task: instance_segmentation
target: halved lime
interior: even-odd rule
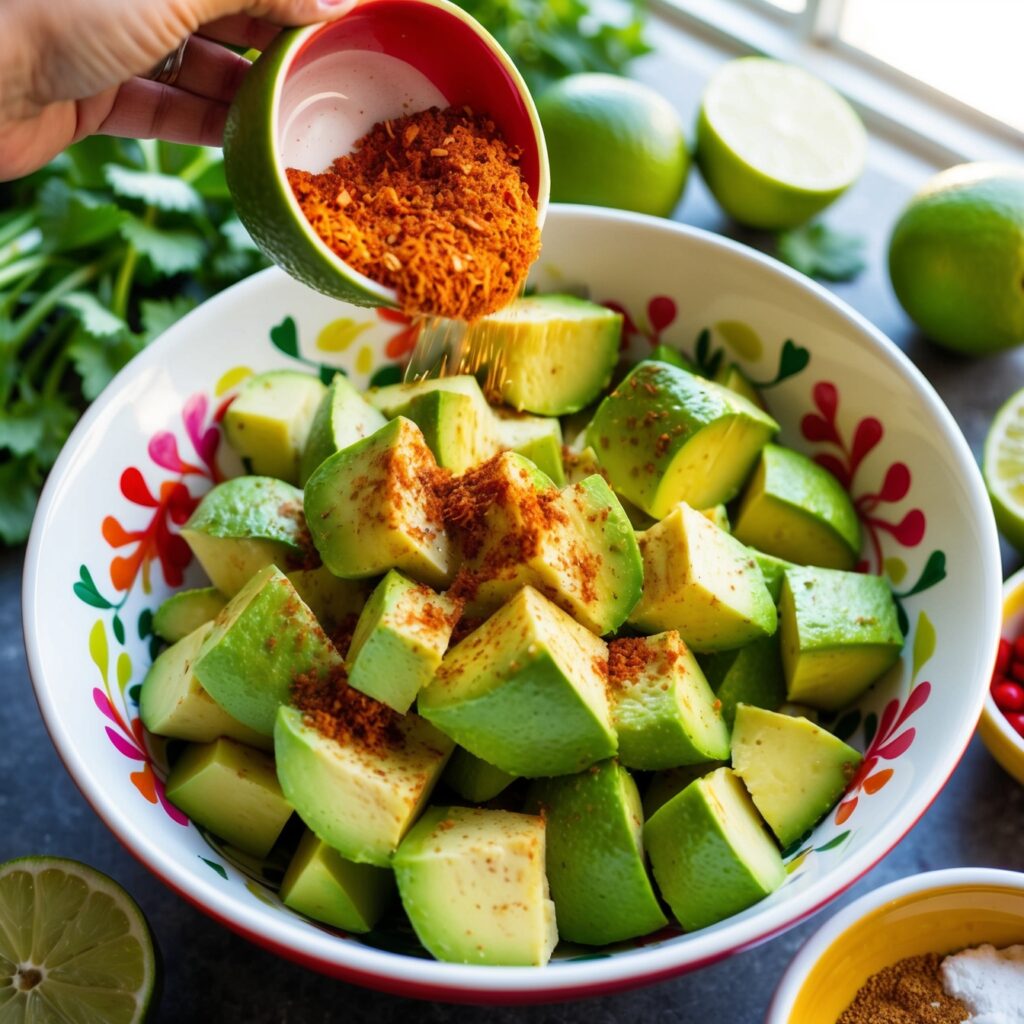
[[[998,411],[987,433],[983,455],[983,473],[999,529],[1007,540],[1017,549],[1024,551],[1024,388],[1008,399]]]
[[[135,1024],[145,1019],[156,978],[156,960],[150,929],[140,909],[123,888],[98,871],[76,861],[51,857],[28,857],[0,864],[0,1024]]]
[[[790,228],[808,220],[835,199],[861,175],[866,153],[866,134],[861,121],[849,104],[824,82],[799,67],[766,58],[749,57],[731,61],[717,71],[704,92],[697,128],[696,160],[712,193],[728,214],[742,224],[769,230]]]

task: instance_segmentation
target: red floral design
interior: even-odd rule
[[[646,307],[647,325],[642,327],[636,324],[625,307],[614,301],[604,302],[605,307],[623,316],[622,350],[628,348],[632,339],[637,337],[646,340],[651,348],[661,343],[661,336],[676,320],[678,313],[675,301],[668,296],[655,296],[650,299]]]
[[[402,327],[392,335],[385,344],[385,353],[391,360],[396,360],[408,355],[414,350],[421,330],[421,322],[415,321],[406,314],[400,311],[386,308],[380,308],[376,310],[378,317],[386,322],[398,324]]]

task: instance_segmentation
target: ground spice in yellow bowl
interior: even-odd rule
[[[939,971],[944,957],[934,952],[903,959],[871,976],[858,992],[850,1005],[839,1018],[836,1024],[962,1024],[971,1014],[961,1001],[946,994]]]
[[[519,165],[521,152],[505,143],[492,120],[468,109],[430,109],[379,123],[323,174],[289,168],[286,176],[304,214],[324,242],[350,267],[379,283],[394,289],[404,312],[472,321],[508,305],[522,290],[528,271],[541,251],[537,209]]]

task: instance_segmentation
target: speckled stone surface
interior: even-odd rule
[[[944,791],[909,836],[850,892],[811,921],[762,946],[694,974],[631,993],[587,1001],[519,1009],[482,1009],[410,1002],[328,980],[272,956],[226,931],[166,889],[123,850],[85,803],[58,760],[39,717],[29,681],[21,639],[21,551],[0,555],[0,683],[5,697],[0,723],[0,861],[35,852],[79,857],[114,876],[138,899],[155,930],[165,967],[163,999],[151,1019],[172,1024],[203,1021],[284,1024],[428,1022],[470,1024],[607,1024],[642,1021],[652,1024],[754,1024],[762,1019],[778,978],[804,939],[831,913],[856,896],[896,878],[922,871],[962,865],[1024,869],[1024,790],[1003,773],[976,739]],[[1024,385],[1024,353],[971,362],[945,354],[919,339],[895,302],[883,267],[887,233],[907,195],[907,188],[872,170],[827,217],[834,225],[869,234],[868,269],[855,281],[834,290],[899,343],[935,385],[978,454],[990,416],[1006,396]],[[678,215],[683,221],[731,233],[694,174]],[[1004,568],[1008,571],[1018,564],[1004,548]]]

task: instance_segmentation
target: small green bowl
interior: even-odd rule
[[[228,117],[224,147],[226,178],[240,218],[263,253],[296,279],[325,294],[363,306],[397,306],[396,293],[354,270],[329,249],[305,218],[286,180],[285,169],[292,166],[315,172],[325,170],[377,122],[434,106],[466,106],[491,116],[508,142],[522,150],[521,165],[542,226],[549,195],[549,168],[540,120],[524,81],[507,54],[480,24],[448,0],[360,0],[347,14],[330,23],[283,31],[257,60],[235,98]]]

